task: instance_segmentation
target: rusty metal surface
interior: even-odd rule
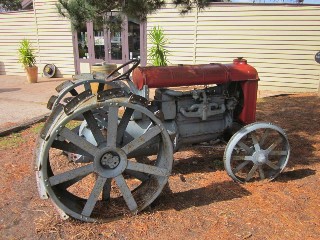
[[[55,88],[58,93],[62,91],[62,90],[71,86],[75,83],[72,82],[74,81],[68,80],[64,82],[59,85]]]
[[[104,91],[98,92],[97,99],[98,102],[100,102],[114,98],[118,98],[128,96],[128,94],[121,88],[112,88],[114,89],[109,89]]]
[[[134,94],[132,94],[129,99],[128,101],[131,103],[136,104],[138,104],[145,107],[148,106],[149,100],[141,96]]]
[[[58,96],[52,95],[48,101],[47,106],[48,109],[51,110],[52,110],[54,105],[58,98]]]
[[[58,105],[51,113],[45,123],[45,124],[40,133],[40,137],[45,140],[47,140],[48,139],[50,135],[50,131],[54,125],[54,124],[61,115],[63,111],[63,107],[62,105]]]
[[[91,97],[92,97],[92,93],[91,89],[84,91],[78,95],[70,101],[64,106],[64,110],[67,115],[70,115],[80,103]]]

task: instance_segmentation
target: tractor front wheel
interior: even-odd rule
[[[279,127],[270,123],[258,122],[244,127],[232,136],[226,147],[224,155],[224,166],[229,176],[234,180],[242,183],[257,180],[272,180],[278,176],[284,169],[288,161],[290,153],[290,146],[285,132]]]

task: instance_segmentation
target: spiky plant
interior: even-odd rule
[[[25,68],[27,67],[31,67],[35,66],[36,62],[36,57],[34,53],[34,48],[33,50],[30,41],[26,39],[23,39],[20,43],[20,45],[18,51],[18,55],[19,59],[18,60]]]
[[[148,36],[152,46],[149,50],[148,56],[150,60],[152,65],[157,66],[167,66],[168,64],[167,56],[169,55],[169,51],[165,48],[165,46],[168,42],[164,34],[163,29],[158,26],[155,26],[151,31]]]

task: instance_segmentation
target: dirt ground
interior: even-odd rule
[[[220,145],[215,148],[209,146],[193,147],[175,154],[175,162],[172,175],[169,180],[169,185],[155,202],[143,212],[135,216],[125,216],[108,223],[85,223],[74,220],[63,221],[59,217],[50,200],[40,200],[37,193],[34,171],[32,165],[35,140],[42,124],[38,124],[26,130],[0,139],[0,164],[1,168],[0,183],[0,239],[197,239],[320,239],[320,186],[319,182],[320,170],[320,98],[313,94],[298,94],[258,99],[257,120],[273,122],[284,128],[288,135],[291,146],[291,156],[286,170],[273,182],[258,182],[243,184],[238,184],[232,181],[224,170],[222,161],[224,146]]]

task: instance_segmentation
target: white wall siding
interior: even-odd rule
[[[162,26],[170,43],[168,47],[171,53],[169,60],[172,64],[185,63],[193,63],[198,64],[214,62],[229,63],[236,57],[240,56],[246,58],[250,64],[257,68],[261,79],[259,89],[264,89],[293,92],[306,91],[318,91],[320,78],[320,64],[316,63],[314,59],[315,54],[320,50],[320,6],[274,6],[222,5],[214,5],[200,12],[195,11],[185,16],[180,16],[172,4],[168,4],[166,8],[148,18],[148,32],[154,26]]]
[[[39,42],[40,52],[39,56],[42,68],[45,64],[50,63],[55,64],[59,70],[61,75],[71,75],[75,73],[74,60],[73,47],[71,27],[69,20],[60,16],[57,11],[55,4],[57,3],[57,0],[34,0],[34,7],[36,14],[37,26]]]
[[[15,75],[23,75],[25,74],[23,69],[19,63],[17,63],[17,50],[19,46],[19,42],[24,38],[30,39],[34,48],[36,49],[37,58],[36,59],[40,75],[45,64],[50,63],[55,64],[58,70],[57,75],[60,76],[69,76],[75,73],[73,49],[72,34],[69,21],[58,14],[55,5],[57,1],[55,0],[34,0],[34,10],[25,12],[0,13],[0,74]]]
[[[7,75],[14,74],[19,75],[24,74],[24,70],[21,65],[18,61],[18,49],[20,41],[25,38],[30,40],[34,48],[37,49],[37,45],[36,28],[34,19],[34,15],[33,11],[28,11],[24,12],[0,13],[0,75],[7,74]],[[35,53],[38,54],[38,49]]]

